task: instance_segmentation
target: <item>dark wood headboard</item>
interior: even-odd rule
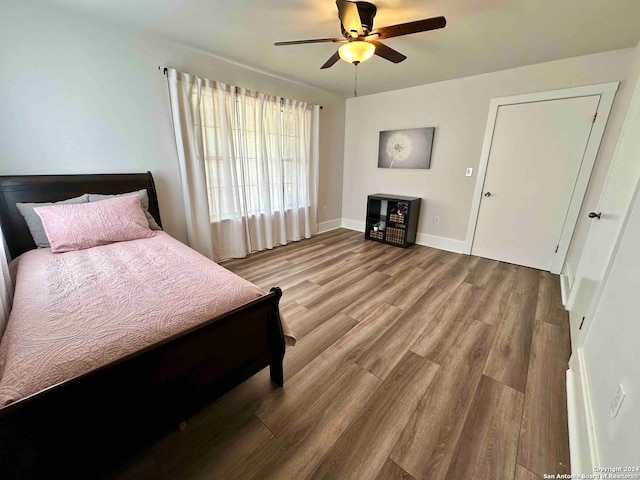
[[[146,189],[149,197],[149,211],[161,227],[161,222],[156,191],[151,171],[144,173],[122,174],[53,175],[0,176],[0,223],[9,251],[11,258],[15,258],[21,254],[36,247],[24,219],[17,208],[15,203],[46,202],[54,202],[79,196],[86,193],[117,194]]]

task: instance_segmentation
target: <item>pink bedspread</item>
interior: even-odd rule
[[[13,307],[6,330],[0,342],[0,405],[5,405],[50,386],[88,371],[203,322],[264,295],[263,290],[211,261],[163,232],[156,232],[153,238],[135,240],[55,255],[48,249],[31,250],[15,260],[15,291]],[[282,319],[287,344],[296,343],[293,334]]]

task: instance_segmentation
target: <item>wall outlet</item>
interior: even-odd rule
[[[626,395],[622,384],[619,384],[618,388],[616,392],[613,400],[610,406],[611,414],[611,419],[615,418],[618,414],[624,399]]]
[[[327,205],[323,206],[323,213],[327,213],[327,206],[325,206]]]
[[[473,169],[474,168],[470,167],[466,169],[466,175],[467,177],[471,177],[473,174]]]
[[[434,216],[434,222],[435,224],[439,224],[440,222],[440,217],[438,216]]]

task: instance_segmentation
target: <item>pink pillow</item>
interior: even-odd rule
[[[84,249],[116,242],[153,237],[153,232],[149,229],[148,222],[142,209],[138,195],[111,198],[93,203],[45,206],[33,208],[41,220],[53,253],[59,253]]]

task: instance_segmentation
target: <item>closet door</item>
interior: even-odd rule
[[[500,106],[498,110],[471,254],[543,270],[550,270],[555,256],[600,99],[600,95],[587,96]]]

